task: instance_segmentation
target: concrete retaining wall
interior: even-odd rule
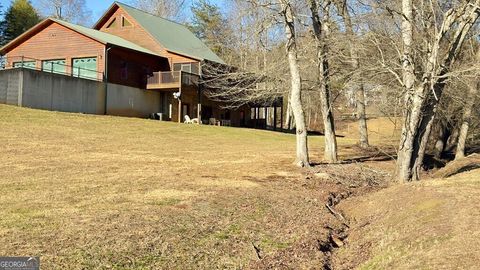
[[[152,113],[159,112],[160,108],[160,93],[131,87],[113,84],[108,84],[107,93],[107,114],[110,115],[134,117],[147,118]]]
[[[0,72],[0,104],[5,104],[21,106],[22,104],[22,88],[23,78],[22,80],[23,72],[18,69],[13,69],[11,70],[7,70]]]
[[[57,74],[53,74],[31,70],[24,70],[23,83],[23,97],[22,106],[26,107],[56,111],[93,114],[104,114],[104,108],[105,88],[104,83],[95,81],[75,78]]]
[[[105,94],[107,91],[107,114],[112,115],[134,117],[147,117],[152,113],[160,111],[160,93],[124,86],[82,79],[56,74],[47,73],[34,70],[22,69],[0,70],[0,103],[47,110],[78,113],[97,114],[101,115],[105,113]]]

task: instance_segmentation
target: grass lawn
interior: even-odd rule
[[[0,105],[0,217],[0,254],[12,256],[40,255],[44,269],[157,269],[244,268],[257,259],[254,244],[266,255],[282,250],[317,232],[319,220],[323,220],[319,210],[324,208],[322,198],[328,195],[328,190],[309,185],[300,171],[292,166],[295,142],[294,135],[257,130],[178,124],[140,119],[50,112]],[[342,159],[356,157],[356,137],[339,138]],[[311,137],[309,143],[313,162],[321,162],[323,137]],[[374,142],[383,143],[393,141],[389,130],[384,134],[372,132],[371,137]],[[388,123],[381,119],[371,121],[372,130],[382,131]]]
[[[321,269],[326,260],[318,249],[318,240],[327,238],[325,226],[336,219],[325,209],[325,201],[339,185],[335,181],[328,182],[312,179],[311,173],[297,169],[292,165],[295,141],[294,135],[257,130],[179,124],[139,119],[51,112],[0,105],[0,240],[0,254],[8,256],[41,256],[42,269],[255,269],[268,265],[298,269]],[[335,251],[333,265],[340,269],[349,269],[354,266],[370,269],[420,268],[435,269],[448,265],[465,269],[474,267],[478,258],[480,177],[478,170],[447,179],[395,186],[342,202],[339,207],[352,222],[346,246]],[[365,161],[364,157],[374,157],[360,166],[374,166],[377,171],[391,169],[394,163],[385,159],[383,150],[378,151],[378,160],[372,151],[363,153],[356,147],[355,124],[351,123],[337,133],[348,136],[339,139],[340,155],[342,160]],[[389,151],[396,145],[397,132],[393,132],[393,123],[387,119],[371,119],[369,123],[372,144]],[[312,162],[321,162],[323,137],[309,137]],[[366,171],[354,164],[319,167],[339,175],[356,167],[362,176]],[[259,261],[254,246],[260,249],[265,260]]]
[[[302,173],[291,166],[294,149],[294,135],[255,130],[178,124],[138,119],[50,112],[0,105],[0,206],[0,236],[2,240],[0,254],[12,256],[40,255],[44,269],[150,269],[235,268],[242,267],[257,258],[252,243],[258,244],[266,254],[286,247],[300,238],[313,225],[310,217],[321,204],[315,200],[323,191],[304,187],[298,181]],[[318,161],[322,148],[322,137],[313,137],[310,141],[313,159]],[[353,144],[355,139],[340,139],[341,146]]]

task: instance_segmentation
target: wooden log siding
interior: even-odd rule
[[[171,69],[174,63],[183,63],[200,62],[197,60],[172,52],[168,51],[155,39],[137,22],[127,13],[122,8],[118,7],[109,17],[105,19],[103,25],[98,29],[101,31],[124,38],[124,39],[137,44],[169,59]],[[122,27],[122,18],[124,18],[130,22],[131,26]],[[114,18],[116,20],[116,24],[112,27],[108,27]]]
[[[66,65],[71,66],[72,64],[72,58],[91,57],[97,57],[97,71],[104,73],[104,56],[105,46],[99,42],[69,29],[57,23],[53,22],[51,24],[41,31],[35,34],[30,38],[16,47],[6,54],[7,58],[18,56],[23,56],[40,60],[65,59]],[[36,66],[39,70],[42,66],[41,61],[37,61]],[[71,75],[71,68],[67,67],[66,73]]]

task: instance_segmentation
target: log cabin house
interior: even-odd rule
[[[160,105],[157,111],[151,111],[165,120],[183,122],[187,115],[191,118],[197,118],[200,123],[252,127],[263,127],[260,110],[263,110],[263,117],[266,122],[267,114],[266,106],[244,106],[236,110],[226,110],[222,104],[211,100],[203,94],[200,79],[202,75],[202,64],[208,62],[222,64],[226,64],[185,26],[145,12],[115,1],[92,28],[88,28],[52,18],[46,19],[0,49],[0,53],[7,59],[6,66],[12,68],[19,67],[51,72],[84,79],[91,79],[153,91],[159,91]],[[277,110],[275,107],[274,119],[275,127],[277,127]]]

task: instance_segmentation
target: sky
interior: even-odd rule
[[[92,18],[94,22],[97,21],[114,1],[115,0],[86,0],[86,4],[88,9],[92,10]],[[12,0],[0,0],[0,4],[1,4],[4,10],[9,6]],[[221,7],[223,6],[222,3],[225,0],[210,0],[209,2],[213,4],[215,4]],[[122,2],[126,4],[132,4],[132,0],[119,0],[119,2]],[[31,0],[32,3],[35,7],[35,4],[37,0]]]
[[[92,10],[92,16],[95,22],[106,10],[107,10],[114,1],[115,0],[86,0],[86,4],[88,9]],[[12,0],[0,0],[0,3],[4,10],[9,7]],[[131,4],[130,0],[122,1],[119,2],[124,2],[127,4]],[[32,3],[35,7],[35,4],[37,0],[31,0]]]
[[[110,6],[114,1],[112,0],[86,0],[86,4],[89,9],[91,9],[93,14],[94,20],[98,19]],[[125,4],[130,4],[129,1],[124,1],[127,3]]]

